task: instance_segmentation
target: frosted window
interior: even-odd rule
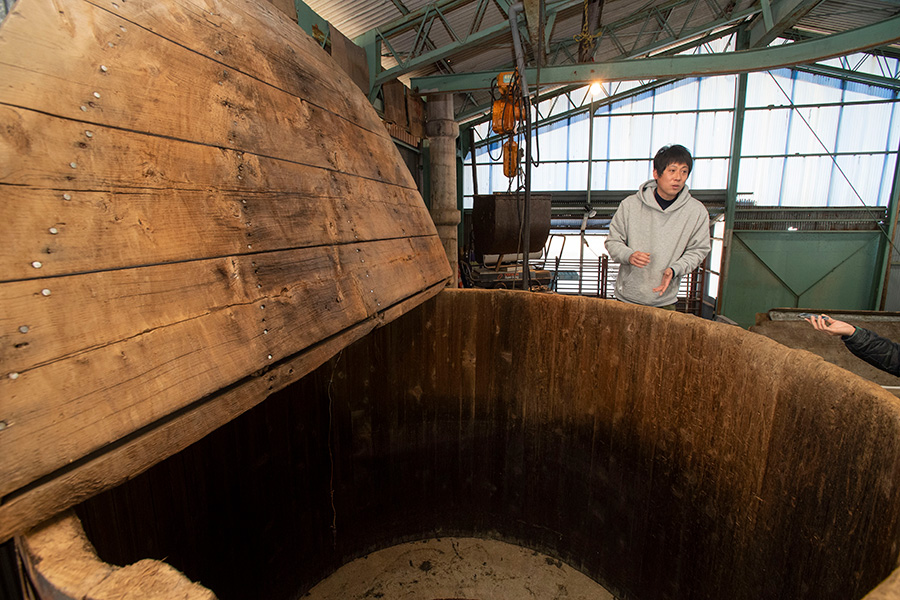
[[[695,147],[697,113],[679,113],[677,114],[669,114],[657,115],[654,121],[653,133],[649,148],[645,150],[645,154],[652,156],[663,146],[673,144],[680,144],[691,150],[693,155],[697,155],[701,152]]]
[[[757,110],[745,112],[742,142],[742,154],[748,156],[784,153],[787,143],[788,125],[790,121],[790,111],[785,109],[774,109],[770,110]]]
[[[734,100],[736,76],[730,75],[728,76],[709,77],[701,80],[700,84],[698,104],[700,109],[718,108],[729,109],[733,108]]]
[[[568,158],[568,130],[565,126],[564,120],[559,125],[541,129],[537,142],[540,146],[540,155],[541,161],[548,160],[566,160]],[[537,159],[537,148],[532,148],[532,156]],[[524,151],[525,145],[523,141],[518,146]]]
[[[785,106],[790,104],[789,98],[791,93],[792,83],[790,76],[791,72],[785,69],[770,72],[775,76],[774,82],[769,72],[751,73],[748,76],[746,107]],[[779,84],[789,96],[786,97],[779,88]]]
[[[539,191],[550,191],[566,189],[567,179],[567,163],[546,163],[542,162],[538,167],[532,167],[531,174],[532,190],[536,192]]]
[[[587,189],[587,162],[571,162],[569,166],[567,178],[568,178],[568,186],[564,189],[571,190]],[[592,181],[592,189],[596,189],[595,182]]]
[[[741,159],[738,187],[737,191],[741,198],[745,198],[755,204],[761,206],[778,206],[780,201],[784,159],[778,158],[766,158],[748,159]]]
[[[695,160],[688,184],[689,188],[702,189],[723,189],[727,187],[729,163],[729,159],[699,159]]]
[[[823,108],[801,108],[791,112],[790,119],[789,140],[787,152],[791,154],[802,154],[830,152],[834,149],[840,115],[840,107],[825,107]]]
[[[569,149],[568,153],[571,160],[586,160],[588,156],[588,149],[589,135],[588,120],[585,118],[576,119],[574,118],[570,120],[568,145]]]
[[[829,192],[829,206],[874,206],[886,204],[880,196],[880,192],[883,184],[885,165],[884,157],[879,155],[854,155],[852,156],[841,156],[837,158],[836,162],[840,170],[832,162],[832,171],[831,184]],[[840,169],[846,174],[846,178],[841,174]],[[887,188],[887,194],[891,188]]]
[[[608,158],[612,139],[610,135],[610,118],[602,117],[594,117],[593,148],[593,160],[602,160]]]
[[[893,106],[884,104],[876,105],[852,106],[845,106],[841,118],[841,128],[837,148],[838,152],[856,152],[896,150],[896,145],[892,148],[887,145],[889,129]]]
[[[789,207],[794,206],[823,206],[828,196],[828,185],[831,177],[833,162],[829,157],[788,157],[785,161],[785,166],[780,205]]]
[[[703,140],[702,150],[704,155],[721,156],[728,156],[730,151],[733,120],[733,113],[721,111],[713,113],[702,113],[697,115],[696,132],[696,140]]]

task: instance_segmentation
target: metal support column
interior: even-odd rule
[[[748,78],[748,74],[738,74],[736,83],[732,137],[730,152],[729,174],[726,195],[725,218],[725,228],[723,240],[722,264],[720,268],[719,287],[716,314],[721,314],[722,308],[725,302],[725,291],[730,259],[738,188],[739,174]],[[739,32],[737,45],[739,49],[746,47],[747,40],[746,31]]]
[[[430,212],[452,269],[452,275],[448,287],[457,287],[458,259],[458,226],[460,222],[460,212],[457,207],[457,146],[456,142],[460,129],[454,118],[453,94],[439,94],[428,97],[426,131],[429,143],[430,197]]]
[[[582,295],[583,266],[584,256],[584,248],[586,243],[585,232],[591,204],[592,168],[593,140],[593,120],[595,108],[595,99],[592,95],[589,117],[589,141],[587,171],[587,192],[586,196],[587,200],[584,214],[580,230],[579,278],[578,295]]]
[[[883,311],[887,302],[887,293],[889,280],[892,268],[894,249],[893,245],[896,234],[896,228],[898,216],[898,206],[900,206],[900,147],[898,147],[898,152],[895,164],[895,170],[893,186],[888,208],[888,238],[889,242],[885,244],[885,249],[881,266],[881,274],[879,287],[876,298],[878,299],[877,309]]]

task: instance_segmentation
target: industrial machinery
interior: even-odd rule
[[[521,227],[523,195],[514,193],[497,193],[488,195],[476,195],[473,200],[473,209],[467,256],[461,260],[464,283],[472,287],[489,288],[522,288],[524,263],[521,249],[524,227]],[[539,258],[550,229],[551,195],[531,195],[531,203],[528,252],[531,259]],[[553,277],[550,271],[529,266],[530,286],[549,286]]]

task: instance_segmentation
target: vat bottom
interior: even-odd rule
[[[307,600],[369,600],[373,598],[430,600],[434,599],[475,600],[520,600],[532,598],[546,600],[615,600],[614,596],[599,584],[563,562],[529,549],[495,540],[447,537],[406,543],[380,550],[346,564],[311,589],[303,598]]]

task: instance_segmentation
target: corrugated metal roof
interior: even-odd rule
[[[404,68],[400,80],[408,83],[410,78],[451,72],[462,73],[513,68],[514,60],[507,16],[494,1],[488,2],[480,22],[475,23],[480,0],[305,0],[312,9],[352,40],[373,28],[388,34],[383,50],[383,67],[389,70],[401,62],[435,48],[447,48],[451,43],[457,46],[439,62],[427,62]],[[602,17],[603,34],[598,38],[594,61],[605,61],[656,54],[749,19],[761,19],[759,0],[605,0]],[[820,0],[793,26],[797,32],[809,34],[832,34],[873,24],[900,15],[900,2],[896,0]],[[558,9],[550,36],[547,65],[571,63],[577,54],[576,36],[582,32],[583,0],[547,0],[550,6]],[[440,16],[424,28],[421,20],[410,20],[405,30],[391,32],[386,28],[410,13],[429,11],[435,17],[435,6],[440,7]],[[527,38],[524,42],[528,61],[532,63],[533,51]],[[487,92],[479,92],[475,97],[485,101]],[[568,43],[567,52],[553,51]],[[492,28],[495,35],[484,37],[483,33]],[[484,38],[478,43],[472,43],[473,35]]]

